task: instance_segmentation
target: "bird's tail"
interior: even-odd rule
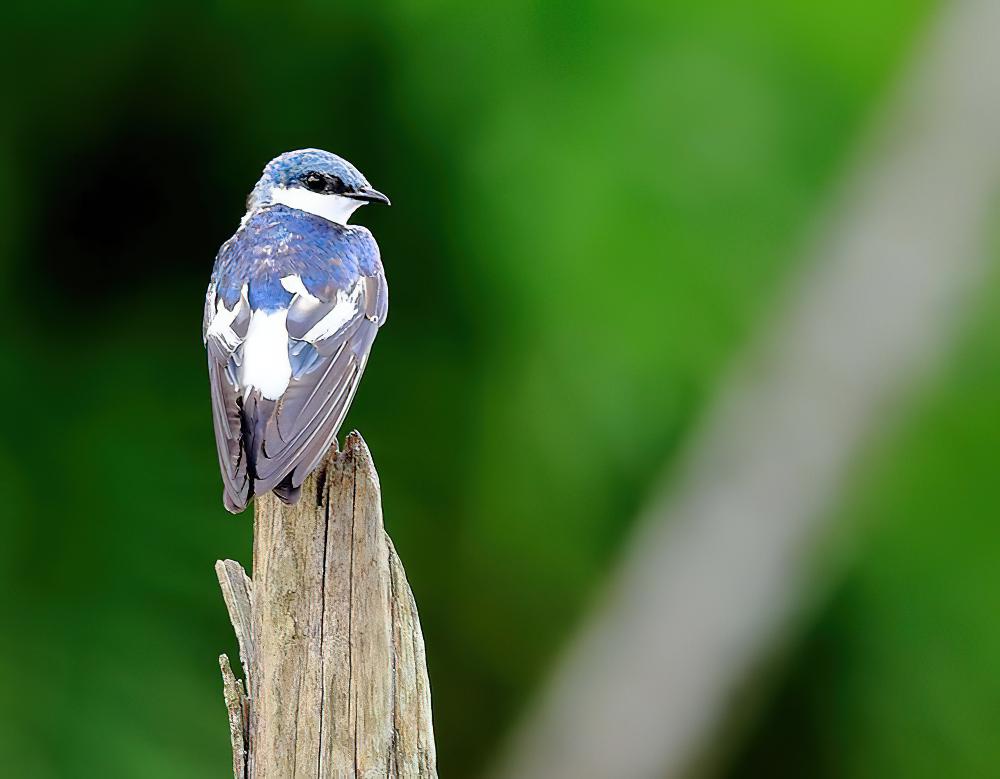
[[[267,426],[275,412],[277,402],[264,398],[259,389],[253,389],[243,397],[240,409],[241,433],[244,454],[247,462],[250,485],[248,500],[256,494],[255,483],[258,478],[257,465],[263,454]]]
[[[257,463],[263,457],[267,429],[276,411],[278,402],[264,398],[259,390],[254,389],[243,398],[240,411],[242,444],[247,461],[250,486],[247,502],[255,495],[260,493],[256,484],[258,480]],[[297,502],[301,494],[301,486],[293,486],[291,472],[273,487],[273,492],[283,503],[290,504]]]
[[[292,486],[292,474],[288,474],[281,483],[274,487],[273,492],[284,504],[295,504],[300,498],[302,489],[301,485],[297,486]]]

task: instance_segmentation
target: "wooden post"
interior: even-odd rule
[[[371,777],[436,777],[437,771],[423,639],[413,597],[400,562],[383,526],[379,481],[369,451],[360,434],[350,433],[342,453],[333,448],[324,463],[306,480],[299,504],[286,507],[271,495],[256,499],[252,581],[236,561],[218,561],[216,570],[239,644],[246,689],[236,680],[225,654],[220,659],[229,716],[235,779],[367,779]]]

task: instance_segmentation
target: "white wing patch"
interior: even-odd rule
[[[362,303],[361,299],[364,292],[364,281],[360,278],[353,286],[346,290],[338,290],[336,301],[332,310],[305,333],[302,340],[314,343],[332,335],[355,317]],[[308,293],[298,275],[292,275],[281,278],[281,285],[289,292],[300,296],[300,300],[310,307],[321,305],[321,301]]]
[[[240,340],[231,326],[240,312],[241,306],[245,305],[248,291],[248,285],[244,284],[241,292],[241,296],[236,302],[231,310],[227,308],[221,298],[217,298],[214,285],[208,290],[208,304],[213,313],[205,333],[206,337],[211,336],[219,337],[230,349],[236,348]]]
[[[252,314],[243,346],[243,359],[240,367],[238,380],[244,392],[254,388],[259,389],[265,399],[278,400],[287,388],[291,377],[291,368],[288,351],[288,335],[286,327],[287,308],[273,311],[258,310]]]
[[[360,281],[348,290],[338,290],[337,301],[332,311],[305,334],[304,339],[310,342],[314,342],[330,336],[354,318],[358,311],[361,303],[360,299],[364,290],[364,286]]]

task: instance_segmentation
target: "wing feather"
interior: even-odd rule
[[[218,456],[224,487],[224,501],[228,510],[236,512],[243,509],[249,500],[251,487],[242,440],[238,393],[230,368],[230,362],[236,350],[230,348],[226,336],[212,331],[211,324],[217,314],[214,290],[210,288],[206,307],[205,332],[212,403],[213,421]]]

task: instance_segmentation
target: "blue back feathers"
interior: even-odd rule
[[[256,212],[219,251],[213,273],[217,294],[229,309],[239,300],[244,283],[248,285],[248,297],[251,308],[271,310],[287,306],[293,297],[280,283],[281,278],[291,275],[299,275],[307,292],[325,302],[333,301],[339,289],[348,289],[361,276],[372,276],[381,270],[379,251],[372,234],[362,226],[342,226],[306,212],[276,204]]]

